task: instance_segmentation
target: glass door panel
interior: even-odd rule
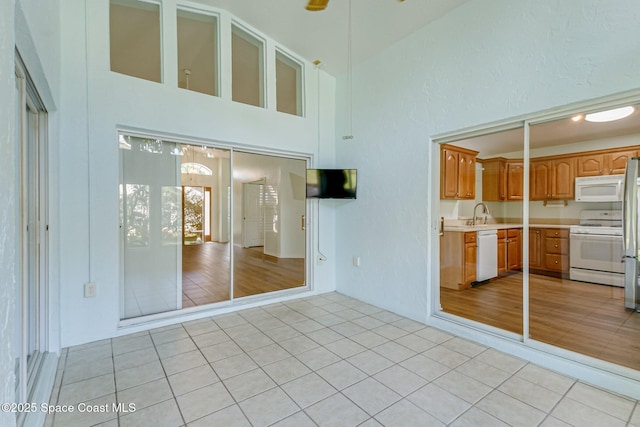
[[[305,190],[306,162],[302,160],[256,154],[234,152],[234,298],[242,297],[305,286],[306,231],[304,225],[304,219],[306,207]]]
[[[640,115],[636,105],[634,114],[622,119],[606,122],[590,122],[582,112],[559,119],[533,125],[530,129],[531,165],[531,196],[529,206],[531,220],[530,237],[530,310],[529,320],[530,337],[535,340],[634,369],[640,369],[637,343],[640,339],[640,314],[631,308],[625,308],[624,264],[620,263],[624,249],[621,236],[615,231],[620,229],[622,201],[582,201],[574,194],[576,180],[591,180],[593,186],[599,186],[597,179],[620,176],[624,173],[628,158],[640,154]],[[583,227],[570,227],[581,223]]]
[[[120,190],[123,269],[123,283],[124,305],[121,309],[121,318],[124,319],[179,309],[182,307],[181,294],[182,285],[178,267],[181,259],[181,233],[176,231],[182,229],[181,197],[179,167],[179,158],[172,154],[168,144],[158,139],[149,139],[122,135],[120,139],[120,148],[122,159],[122,173]]]
[[[440,306],[444,312],[517,334],[523,334],[523,185],[524,181],[523,148],[524,135],[522,127],[449,143],[441,147],[441,186],[440,215],[443,219],[443,233],[440,238]]]
[[[181,180],[183,185],[185,201],[184,207],[185,227],[182,250],[182,307],[200,306],[230,300],[231,296],[230,213],[230,151],[216,148],[182,144],[181,149]]]

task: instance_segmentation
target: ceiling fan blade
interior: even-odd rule
[[[327,7],[329,0],[309,0],[306,9],[310,11],[319,11],[323,10]]]

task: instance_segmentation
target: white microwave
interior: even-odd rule
[[[582,202],[603,202],[622,201],[625,175],[621,174],[618,175],[611,175],[588,177],[579,177],[575,179],[575,200]]]

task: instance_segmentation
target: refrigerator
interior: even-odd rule
[[[623,198],[622,202],[623,220],[623,236],[625,272],[625,307],[631,309],[640,310],[640,294],[638,278],[640,272],[639,263],[639,238],[638,234],[639,228],[639,205],[640,199],[639,195],[640,187],[640,157],[633,157],[628,159],[625,174]]]

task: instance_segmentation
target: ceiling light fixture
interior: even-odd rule
[[[628,106],[604,111],[588,114],[585,115],[585,120],[591,122],[607,122],[619,120],[625,118],[629,116],[635,112],[635,108],[632,106]]]
[[[579,114],[572,117],[571,116],[571,120],[574,122],[578,122],[580,121],[585,117],[581,114]]]

